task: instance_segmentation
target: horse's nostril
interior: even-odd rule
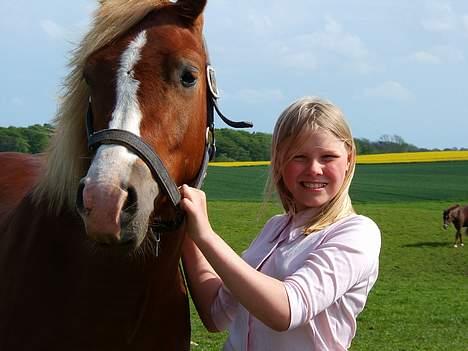
[[[77,193],[76,203],[76,207],[79,213],[84,214],[85,212],[83,196],[83,191],[85,186],[85,182],[84,179],[80,180],[80,181]]]
[[[137,197],[137,193],[134,187],[132,186],[131,186],[126,189],[127,191],[127,198],[122,209],[123,212],[131,213],[135,213],[137,208],[137,201],[138,201]]]

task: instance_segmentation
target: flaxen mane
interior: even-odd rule
[[[80,177],[84,175],[87,165],[87,141],[85,135],[85,117],[88,106],[89,92],[83,77],[83,69],[87,58],[94,52],[124,33],[154,9],[170,1],[167,0],[107,0],[99,1],[100,5],[94,16],[93,23],[90,30],[73,53],[69,64],[70,72],[65,79],[60,106],[54,119],[55,133],[51,141],[46,155],[47,159],[43,175],[34,193],[34,197],[37,202],[46,197],[49,202],[49,208],[57,212],[64,206],[69,206],[73,209]]]

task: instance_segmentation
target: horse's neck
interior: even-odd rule
[[[20,203],[27,194],[30,193],[37,182],[41,172],[43,160],[40,156],[35,156],[27,154],[15,153],[0,153],[0,164],[2,165],[0,169],[0,184],[3,184],[0,188],[0,223],[3,223],[11,213]]]

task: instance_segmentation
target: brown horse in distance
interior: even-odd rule
[[[207,126],[207,57],[202,36],[204,0],[153,1],[145,0],[102,0],[90,30],[74,53],[62,100],[55,121],[55,132],[47,153],[36,156],[13,153],[0,153],[0,351],[36,350],[41,351],[101,351],[190,350],[190,319],[187,292],[179,267],[183,230],[164,233],[157,239],[149,229],[155,219],[171,221],[176,213],[161,185],[142,158],[124,146],[107,142],[97,145],[93,151],[88,150],[88,135],[85,121],[88,108],[92,113],[91,129],[95,130],[118,129],[134,134],[158,154],[175,184],[191,183],[198,177],[205,153]]]
[[[452,223],[456,230],[455,236],[454,247],[458,247],[458,244],[463,247],[464,246],[463,241],[462,234],[461,232],[463,227],[468,227],[468,206],[461,206],[458,204],[455,205],[448,208],[443,211],[443,228],[447,229],[450,223]]]

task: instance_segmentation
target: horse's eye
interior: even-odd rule
[[[197,77],[196,77],[194,72],[187,69],[185,69],[182,73],[180,80],[183,86],[189,88],[187,87],[192,87],[196,84],[197,80]]]

